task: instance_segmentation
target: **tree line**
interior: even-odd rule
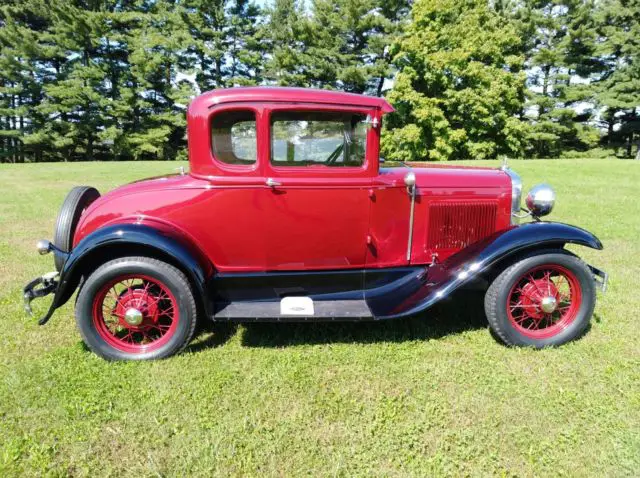
[[[216,88],[249,85],[284,85],[334,89],[387,97],[397,110],[385,120],[383,155],[392,160],[448,160],[498,157],[554,157],[572,155],[640,155],[640,3],[636,0],[325,0],[272,0],[263,7],[249,0],[0,0],[0,162],[159,159],[186,159],[185,110],[192,96]]]

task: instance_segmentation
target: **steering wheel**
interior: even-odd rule
[[[331,154],[324,162],[326,164],[331,164],[335,162],[343,150],[344,148],[344,143],[343,143],[339,145],[338,145],[334,151]]]

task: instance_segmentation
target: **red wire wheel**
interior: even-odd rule
[[[175,333],[180,319],[179,310],[176,299],[167,286],[157,279],[146,275],[136,274],[123,274],[105,282],[94,296],[92,308],[92,318],[95,329],[102,340],[112,347],[126,353],[139,354],[150,352],[163,347]]]
[[[568,328],[578,317],[582,300],[582,291],[579,279],[571,270],[558,264],[548,264],[537,266],[521,275],[515,282],[509,292],[506,307],[507,316],[512,326],[521,334],[532,339],[544,339],[556,336]]]

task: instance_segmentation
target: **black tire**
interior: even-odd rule
[[[95,353],[108,360],[149,360],[166,358],[183,350],[193,337],[197,321],[197,311],[195,299],[187,279],[181,271],[171,265],[155,259],[144,257],[124,257],[107,262],[98,268],[88,277],[78,295],[75,312],[76,322],[85,344]],[[94,318],[94,301],[101,305],[100,299],[102,291],[113,281],[120,277],[140,275],[153,280],[165,287],[175,300],[172,304],[173,309],[177,306],[178,315],[174,317],[176,324],[158,344],[162,344],[148,351],[143,347],[133,352],[124,350],[106,340],[104,329],[100,332],[100,318]]]
[[[495,278],[485,294],[484,307],[489,324],[495,335],[507,345],[540,348],[562,345],[581,336],[587,329],[595,307],[596,297],[595,284],[590,270],[582,260],[567,251],[561,249],[534,253],[519,260],[507,268]],[[566,312],[558,312],[558,322],[563,322],[562,326],[551,325],[538,331],[531,332],[517,325],[510,310],[517,310],[511,307],[526,307],[513,304],[512,291],[526,280],[525,275],[530,271],[538,270],[547,266],[553,269],[568,271],[574,285],[570,288],[572,298],[577,298],[576,291],[579,287],[579,300],[576,299],[576,305],[569,307]],[[533,314],[542,314],[540,306],[536,305],[533,309]],[[536,319],[528,319],[523,324],[533,323]]]
[[[68,253],[72,247],[74,233],[81,215],[88,206],[101,196],[95,188],[86,186],[75,186],[67,195],[58,214],[55,226],[53,243],[56,247]],[[64,264],[64,259],[54,254],[54,261],[56,269],[60,271]]]

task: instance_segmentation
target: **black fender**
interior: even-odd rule
[[[525,251],[540,249],[560,248],[567,244],[577,244],[599,250],[603,248],[602,244],[596,236],[586,230],[562,223],[544,222],[533,222],[517,226],[498,232],[459,251],[443,262],[416,271],[393,286],[377,289],[365,294],[365,298],[375,318],[382,319],[409,316],[423,311],[448,296],[453,292],[489,270],[498,263]]]
[[[42,325],[47,322],[55,310],[67,302],[78,286],[83,275],[97,265],[122,255],[122,251],[126,251],[127,255],[149,255],[166,261],[182,270],[186,275],[199,297],[207,315],[213,313],[207,292],[208,283],[213,274],[213,266],[201,250],[183,234],[164,224],[153,225],[137,223],[128,223],[107,226],[97,229],[79,242],[67,256],[60,274],[53,301],[46,315],[38,322]]]

